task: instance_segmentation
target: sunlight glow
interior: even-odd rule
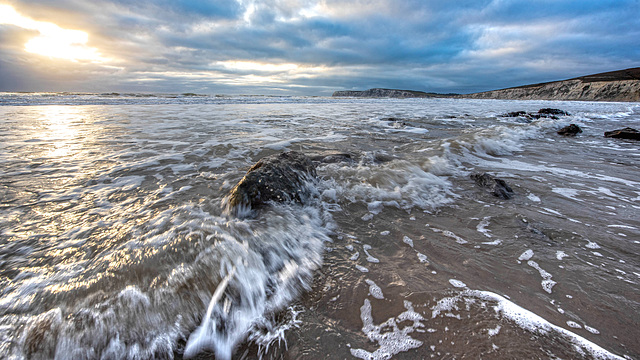
[[[303,64],[301,65],[290,63],[276,64],[242,60],[231,60],[227,61],[218,61],[210,65],[215,68],[222,68],[234,74],[215,72],[211,72],[218,82],[236,85],[250,85],[276,83],[285,83],[294,79],[309,78],[317,77],[319,74],[328,72],[330,69],[324,66],[311,66]]]
[[[89,37],[87,33],[79,30],[72,30],[64,29],[53,23],[38,21],[25,17],[20,14],[12,7],[8,5],[0,5],[0,24],[5,24],[14,25],[25,29],[38,31],[40,35],[28,41],[25,45],[25,51],[54,58],[59,58],[73,61],[84,60],[95,62],[102,62],[107,61],[100,54],[96,48],[86,46]]]

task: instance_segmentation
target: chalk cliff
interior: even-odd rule
[[[579,77],[566,80],[535,84],[490,91],[463,95],[453,94],[443,94],[417,91],[375,88],[363,91],[337,91],[333,93],[334,97],[408,98],[426,98],[441,97],[489,99],[540,100],[571,100],[594,101],[615,101],[640,102],[640,67]]]
[[[626,101],[635,102],[640,101],[640,68],[629,69],[586,76],[560,81],[536,84],[478,93],[464,95],[460,96],[466,98],[491,99],[549,100],[572,100],[595,101]]]

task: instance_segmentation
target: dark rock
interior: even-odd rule
[[[514,196],[513,190],[508,186],[504,180],[494,177],[486,173],[480,174],[473,174],[469,177],[475,181],[475,183],[479,186],[486,189],[493,195],[499,198],[504,199],[509,199]]]
[[[310,197],[310,192],[306,184],[316,178],[316,169],[310,158],[299,152],[291,151],[264,157],[251,167],[246,174],[230,192],[226,200],[227,211],[238,215],[238,211],[245,211],[251,209],[255,210],[272,201],[277,202],[293,201],[298,202],[303,202]]]
[[[538,111],[539,114],[556,115],[567,116],[571,115],[567,112],[562,110],[551,108],[543,108]]]
[[[535,113],[528,113],[524,111],[520,111],[510,112],[499,116],[504,117],[522,117],[531,120],[531,119],[550,118],[556,120],[560,119],[555,115],[560,115],[564,116],[571,115],[563,110],[548,108],[544,108]]]
[[[557,132],[559,135],[570,136],[574,136],[579,133],[583,132],[581,128],[578,126],[574,124],[570,124],[569,126],[566,126],[561,129]]]
[[[631,128],[627,127],[622,129],[605,132],[604,135],[605,137],[626,139],[639,140],[640,140],[640,133],[638,130]]]

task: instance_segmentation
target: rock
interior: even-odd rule
[[[499,198],[504,199],[510,199],[514,194],[512,189],[508,186],[504,180],[494,177],[486,173],[480,174],[473,174],[469,177],[475,181],[475,183],[479,186],[486,189],[493,195]]]
[[[562,110],[551,108],[543,108],[538,111],[538,114],[557,115],[566,116],[568,116],[571,115],[567,112]]]
[[[548,108],[544,108],[535,113],[528,113],[524,111],[519,111],[511,112],[500,115],[502,117],[518,117],[525,118],[529,120],[535,119],[546,118],[557,120],[560,119],[555,115],[560,115],[564,116],[571,115],[563,110]]]
[[[570,124],[569,126],[566,126],[561,129],[557,132],[559,135],[570,136],[574,136],[579,133],[583,132],[581,128],[578,126],[574,124]]]
[[[272,201],[277,202],[291,201],[296,202],[303,202],[310,197],[310,191],[306,185],[308,181],[313,181],[316,177],[316,169],[310,158],[299,152],[291,151],[264,157],[250,168],[246,174],[230,192],[225,200],[227,212],[238,215],[244,211],[257,209]]]
[[[605,137],[616,138],[629,139],[636,140],[640,140],[640,133],[638,130],[631,128],[627,127],[622,129],[605,132],[604,135]]]

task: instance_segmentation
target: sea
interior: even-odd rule
[[[603,132],[626,127],[640,129],[640,103],[447,99],[391,99],[172,94],[0,93],[0,359],[638,359],[640,355],[640,142],[603,137]],[[263,157],[289,151],[301,152],[315,161],[317,177],[307,183],[308,200],[270,203],[244,217],[225,211],[225,198],[252,165]],[[514,192],[510,199],[499,198],[472,180],[472,175],[486,173],[505,182]],[[535,113],[544,108],[561,109],[569,114],[552,117],[502,116],[515,110]],[[571,138],[556,134],[558,129],[574,123],[584,131]]]

